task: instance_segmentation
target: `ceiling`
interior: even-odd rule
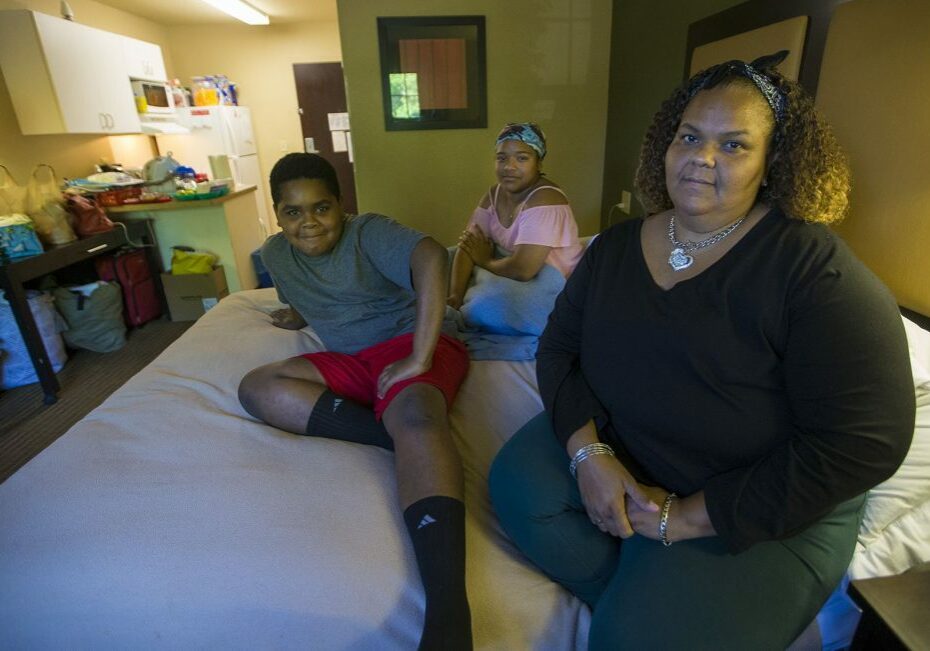
[[[238,24],[246,25],[199,0],[96,0],[101,4],[138,16],[162,25]],[[249,4],[260,11],[269,15],[272,26],[277,24],[315,21],[337,21],[336,0],[249,0]],[[261,25],[254,28],[261,29]]]

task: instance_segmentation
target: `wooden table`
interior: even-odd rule
[[[864,610],[851,647],[853,651],[861,649],[930,649],[930,564],[925,564],[908,572],[895,576],[852,581],[849,588],[850,597]]]
[[[118,226],[112,230],[75,241],[68,244],[48,248],[44,253],[0,266],[0,290],[4,291],[42,387],[46,404],[57,402],[57,393],[60,387],[26,298],[24,283],[76,263],[102,254],[109,253],[128,243],[126,231]],[[138,222],[129,232],[131,237],[141,239],[146,236],[144,225]]]

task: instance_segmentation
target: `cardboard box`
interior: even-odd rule
[[[180,275],[160,274],[172,321],[191,321],[197,319],[229,293],[223,266],[218,266],[209,274],[186,274]]]

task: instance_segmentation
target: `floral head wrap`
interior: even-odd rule
[[[518,140],[523,142],[535,150],[540,160],[544,158],[546,154],[546,146],[545,137],[541,129],[536,123],[530,122],[524,123],[508,123],[499,133],[496,140],[496,146],[507,140]]]
[[[738,60],[733,60],[722,63],[703,71],[691,79],[689,96],[692,97],[700,90],[712,88],[728,77],[736,76],[745,78],[751,81],[761,93],[773,112],[776,124],[781,124],[784,118],[786,99],[782,91],[769,79],[769,73],[788,56],[789,50],[781,50],[773,54],[757,58],[750,63]]]

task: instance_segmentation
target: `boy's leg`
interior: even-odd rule
[[[351,356],[323,353],[314,356],[321,364],[325,364],[331,379],[341,380],[330,390],[332,382],[327,380],[313,361],[305,357],[297,357],[264,366],[252,371],[243,378],[239,388],[239,399],[245,409],[251,414],[269,424],[293,433],[329,438],[393,449],[393,444],[383,425],[377,421],[371,409],[350,398],[355,378],[365,376],[365,370]]]
[[[425,383],[414,383],[403,388],[383,411],[383,420],[394,441],[399,497],[405,520],[414,548],[426,598],[425,624],[419,650],[443,649],[452,650],[472,648],[471,621],[465,583],[465,515],[462,465],[448,423],[446,398],[437,387]]]
[[[249,372],[241,381],[238,392],[239,400],[247,412],[268,424],[293,433],[304,434],[311,414],[319,398],[327,389],[325,381],[315,366],[302,358],[296,357],[259,367]]]

